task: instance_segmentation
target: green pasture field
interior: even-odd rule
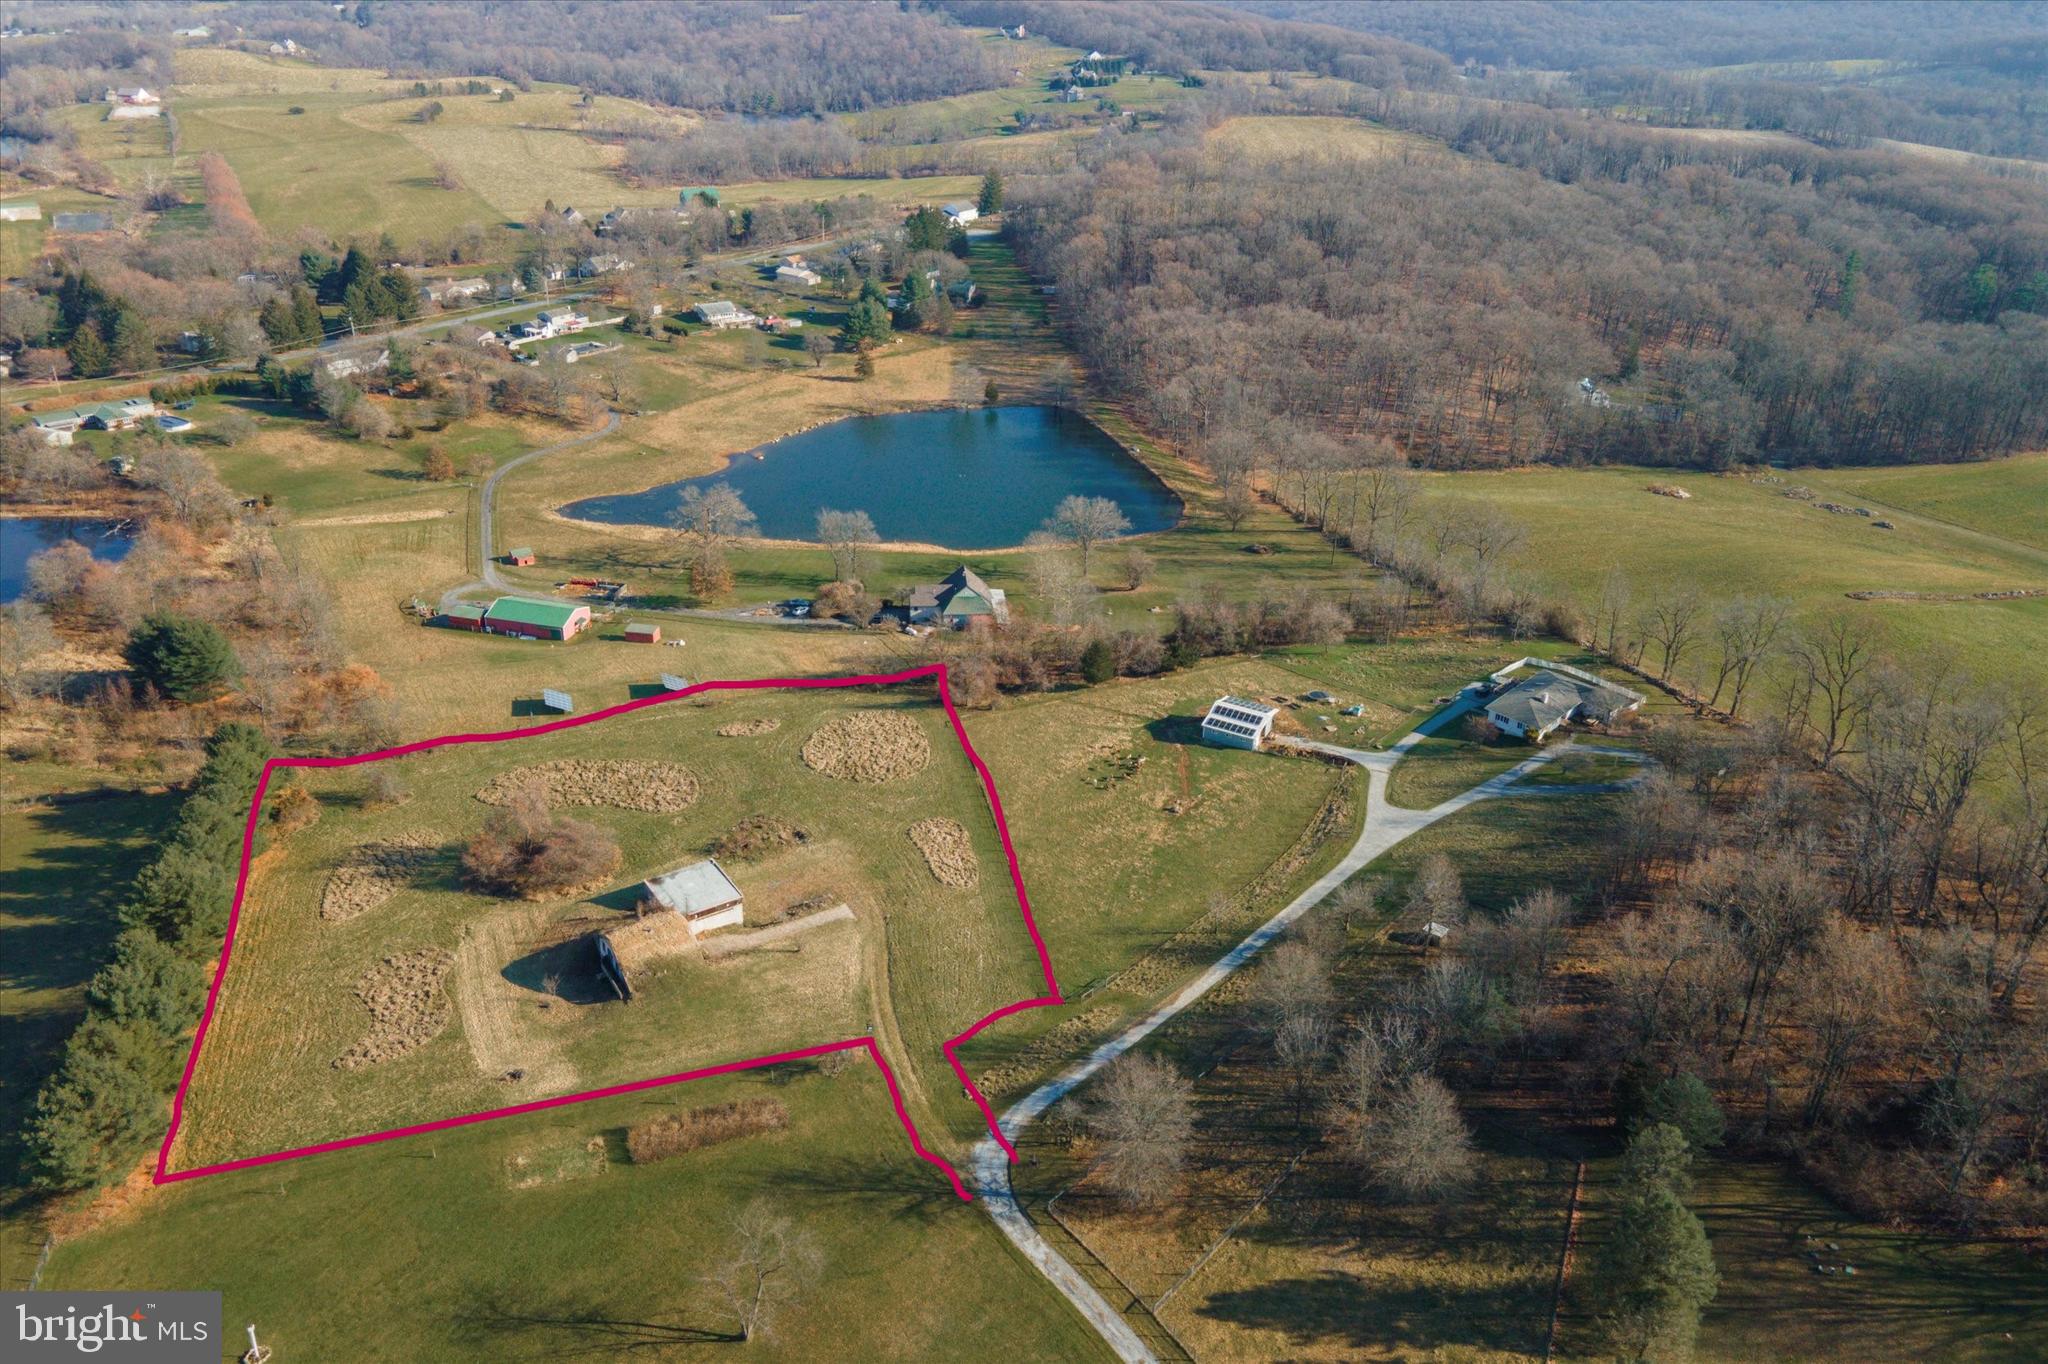
[[[0,971],[0,1015],[9,1039],[0,1068],[0,1185],[14,1185],[20,1130],[32,1111],[33,1096],[85,1007],[84,986],[105,959],[119,930],[118,908],[128,880],[155,852],[153,841],[175,811],[175,796],[112,789],[84,798],[37,800],[35,788],[76,777],[76,773],[36,772],[16,763],[7,784],[7,804],[0,808],[0,941],[6,942],[5,969]]]
[[[1901,510],[2048,553],[2048,452],[1965,464],[1911,465],[1813,471],[1813,476],[1876,507]]]
[[[1742,594],[1774,595],[1792,602],[1794,623],[1807,626],[1844,614],[1896,656],[1947,659],[1989,683],[2009,683],[2032,674],[2031,660],[2048,648],[2048,600],[1851,601],[1848,592],[1877,590],[1948,594],[2048,587],[2048,548],[2001,535],[1995,522],[1976,530],[1914,510],[1874,510],[1874,517],[1832,513],[1782,494],[1787,487],[1809,486],[1820,500],[1858,505],[1851,487],[1875,486],[1867,471],[1793,470],[1775,474],[1783,483],[1625,468],[1432,475],[1426,481],[1433,495],[1455,504],[1490,503],[1517,519],[1529,536],[1516,564],[1549,590],[1591,609],[1609,566],[1619,564],[1632,580],[1638,607],[1671,590],[1694,584],[1710,603]],[[1949,503],[1950,515],[1978,515],[2001,497],[2000,481],[2020,500],[2036,466],[2032,461],[2013,466],[1946,466],[1900,473],[1922,504],[1951,476],[1966,490]],[[1712,646],[1696,645],[1679,675],[1693,677],[1713,666]],[[1693,495],[1686,501],[1648,493],[1649,482],[1674,482]],[[1875,519],[1892,519],[1896,530],[1876,529]]]
[[[1040,977],[980,786],[927,687],[897,692],[772,692],[689,700],[513,743],[450,747],[388,761],[411,797],[394,808],[364,808],[369,768],[297,773],[325,813],[258,861],[220,1000],[187,1103],[176,1163],[199,1165],[872,1033],[880,1039],[920,1115],[937,1114],[936,1138],[972,1139],[982,1122],[944,1075],[940,1043],[998,1006],[1040,991]],[[494,899],[463,886],[459,854],[492,812],[476,793],[495,777],[563,759],[674,761],[696,775],[700,796],[683,814],[559,807],[612,833],[626,854],[621,868],[587,893],[528,901]],[[680,952],[636,975],[637,999],[617,1002],[596,975],[590,932],[629,923],[642,878],[709,855],[713,842],[750,814],[785,819],[809,835],[805,847],[727,866],[748,898],[748,928],[766,926],[797,904],[852,905],[857,922],[822,925],[778,947],[715,960]],[[446,1030],[409,1053],[352,1070],[333,1063],[372,1026],[353,992],[360,977],[388,954],[430,947],[454,954],[444,993],[453,1008]],[[808,768],[798,751],[820,725],[869,709],[899,715],[927,739],[930,761],[920,772],[885,784],[856,784]],[[329,879],[367,848],[405,837],[428,842],[428,860],[385,902],[345,918],[328,918]],[[939,814],[968,828],[981,874],[971,890],[942,886],[906,833],[913,822]],[[778,721],[774,734],[721,738],[716,728],[753,718]]]
[[[131,1284],[224,1290],[225,1321],[256,1323],[265,1344],[292,1358],[454,1362],[587,1357],[687,1358],[703,1349],[728,1350],[730,1327],[699,1280],[723,1262],[732,1218],[753,1199],[767,1199],[818,1242],[822,1273],[746,1352],[762,1359],[948,1357],[1057,1362],[1109,1358],[1099,1339],[997,1232],[979,1207],[957,1200],[939,1172],[912,1153],[876,1071],[862,1056],[834,1077],[810,1065],[713,1079],[169,1186],[57,1248],[41,1281],[49,1290]],[[623,1160],[624,1127],[679,1108],[762,1096],[788,1106],[789,1128],[642,1166]],[[546,1165],[573,1151],[558,1167],[583,1177],[519,1189],[509,1173],[522,1161]]]

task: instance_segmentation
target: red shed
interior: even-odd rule
[[[532,566],[536,564],[537,557],[534,550],[530,548],[522,547],[510,549],[505,556],[506,562],[512,566]]]
[[[658,624],[643,622],[632,622],[625,627],[625,638],[627,642],[650,644],[658,644],[661,640],[661,631]]]

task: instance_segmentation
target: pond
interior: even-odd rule
[[[1098,426],[1060,408],[1033,406],[914,412],[839,420],[736,456],[719,472],[634,493],[585,499],[561,508],[568,517],[601,523],[665,525],[688,489],[729,482],[758,519],[760,534],[777,540],[813,540],[819,509],[866,510],[882,540],[976,550],[1015,546],[1040,527],[1068,494],[1106,498],[1118,504],[1136,534],[1176,525],[1182,509],[1178,498]]]
[[[135,530],[133,522],[67,518],[0,518],[0,604],[12,602],[26,594],[28,560],[68,539],[85,545],[95,559],[112,562],[123,558],[133,546]]]

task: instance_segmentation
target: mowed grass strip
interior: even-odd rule
[[[725,1261],[732,1218],[756,1198],[766,1198],[819,1242],[824,1272],[747,1352],[763,1360],[998,1357],[1050,1363],[1108,1358],[1099,1340],[1007,1244],[979,1208],[959,1201],[903,1138],[881,1076],[864,1056],[830,1077],[813,1064],[709,1080],[151,1190],[142,1203],[60,1242],[40,1285],[49,1290],[132,1283],[224,1291],[226,1320],[257,1322],[265,1344],[291,1357],[463,1363],[617,1353],[684,1358],[700,1347],[725,1348],[731,1327],[694,1283]],[[645,1166],[626,1161],[625,1129],[681,1104],[736,1102],[760,1096],[788,1106],[790,1126]],[[591,1178],[586,1147],[595,1138],[607,1154],[602,1176]]]

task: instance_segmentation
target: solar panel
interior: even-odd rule
[[[544,689],[542,695],[543,704],[550,709],[566,714],[573,712],[573,700],[568,693],[553,689]]]
[[[685,690],[690,685],[686,679],[672,674],[662,673],[659,677],[660,683],[666,690],[671,692]]]

